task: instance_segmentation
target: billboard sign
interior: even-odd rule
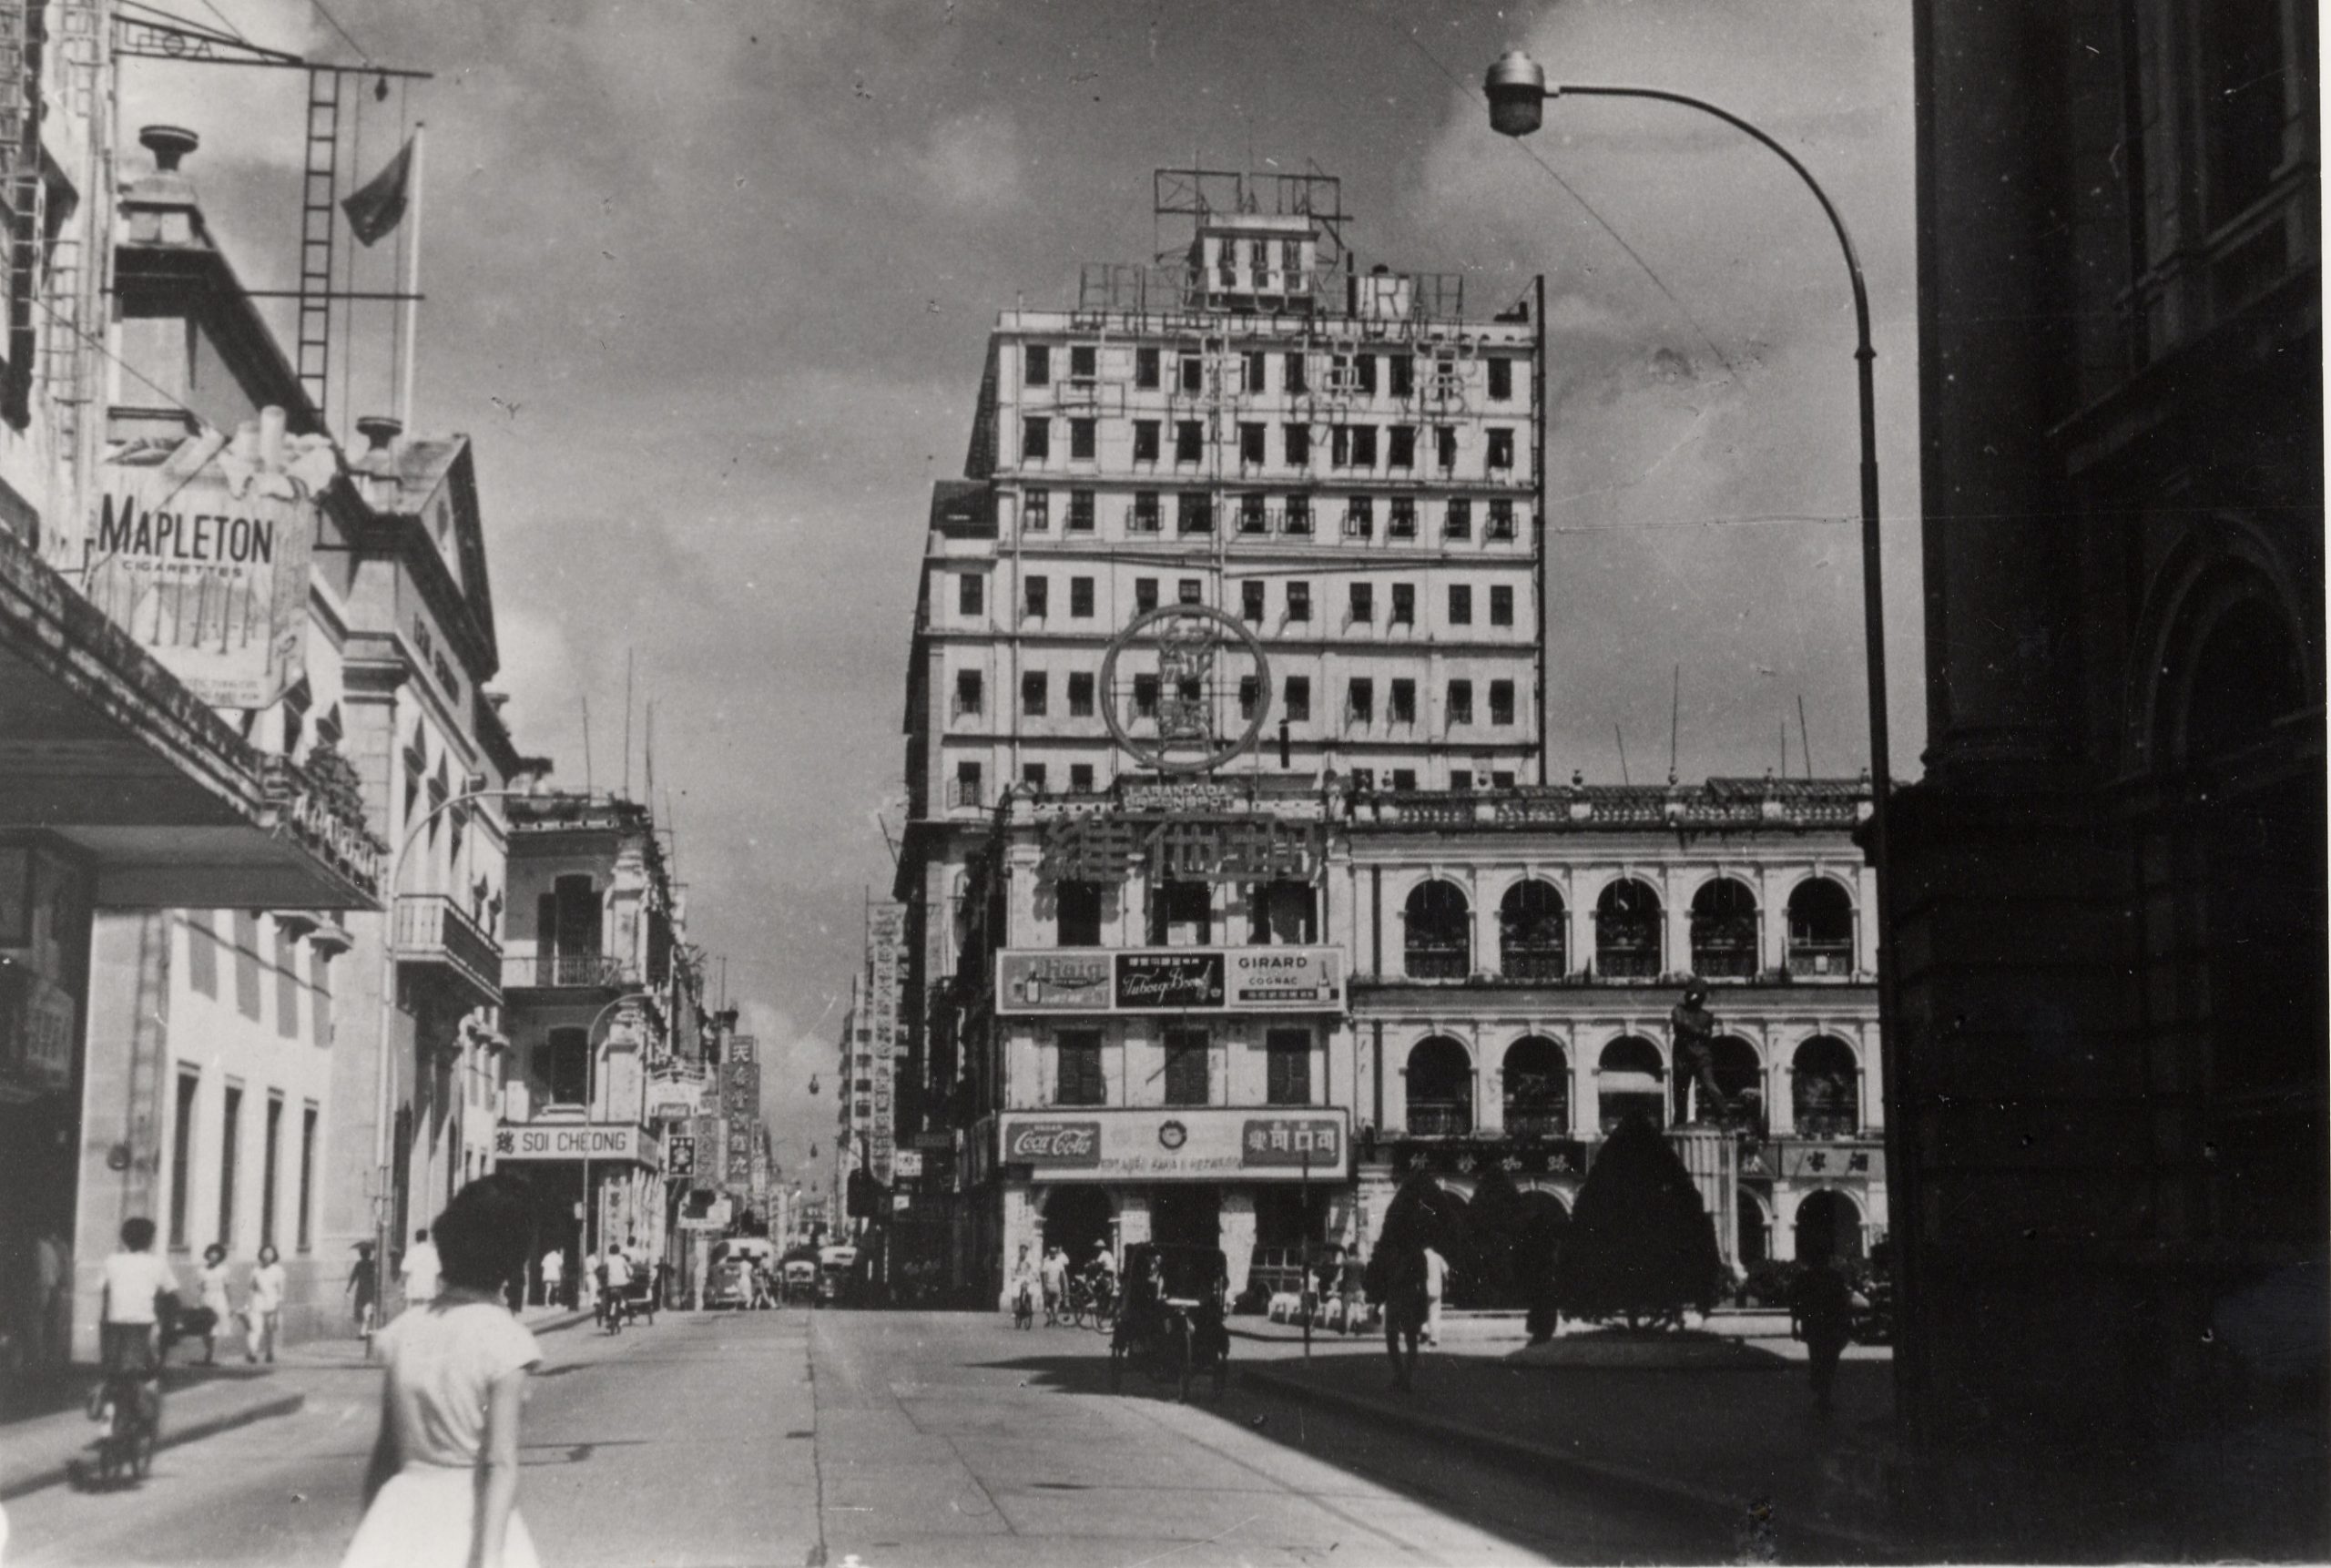
[[[1003,1163],[1025,1168],[1038,1181],[1151,1181],[1172,1180],[1299,1181],[1340,1179],[1350,1170],[1348,1118],[1342,1108],[1324,1107],[1288,1111],[1191,1107],[1085,1111],[1074,1119],[1030,1113],[1003,1113],[1001,1128]]]
[[[1248,948],[1160,948],[1124,950],[1008,950],[998,954],[995,1013],[1000,1015],[1283,1013],[1341,1013],[1344,1003],[1340,953],[1331,947],[1263,946]]]

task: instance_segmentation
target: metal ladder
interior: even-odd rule
[[[327,413],[331,345],[331,315],[335,242],[335,201],[342,73],[328,67],[309,69],[296,343],[297,371],[304,391],[320,413]]]

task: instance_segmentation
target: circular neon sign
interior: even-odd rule
[[[1267,657],[1257,637],[1238,619],[1209,606],[1179,604],[1160,606],[1137,616],[1111,642],[1101,670],[1104,717],[1115,744],[1144,764],[1169,776],[1208,772],[1255,748],[1269,712],[1272,690]],[[1132,672],[1135,713],[1129,719],[1121,710],[1118,668],[1128,653],[1137,664],[1154,662],[1155,668]],[[1252,679],[1252,712],[1238,714],[1241,683]],[[1251,676],[1231,668],[1242,661],[1251,666]],[[1155,681],[1145,698],[1140,681]],[[1227,707],[1233,717],[1230,725],[1221,721]]]

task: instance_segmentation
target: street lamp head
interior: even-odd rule
[[[1512,49],[1492,64],[1486,75],[1484,87],[1489,102],[1491,127],[1500,134],[1518,137],[1535,132],[1542,125],[1546,89],[1544,70],[1522,50]]]

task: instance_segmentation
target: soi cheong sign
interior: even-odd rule
[[[1003,1016],[1064,1013],[1303,1013],[1341,1012],[1343,1005],[1339,952],[1328,947],[1269,946],[1247,948],[1160,948],[1121,950],[1011,950],[998,954],[995,1013]]]
[[[1073,1116],[1005,1113],[1000,1127],[1001,1160],[1008,1166],[1022,1166],[1035,1181],[1125,1180],[1298,1181],[1340,1177],[1349,1171],[1349,1135],[1345,1114],[1339,1107],[1289,1111],[1175,1107],[1087,1111]]]
[[[501,1162],[594,1160],[661,1166],[658,1141],[638,1125],[595,1124],[549,1125],[504,1125],[495,1130],[495,1157]]]

